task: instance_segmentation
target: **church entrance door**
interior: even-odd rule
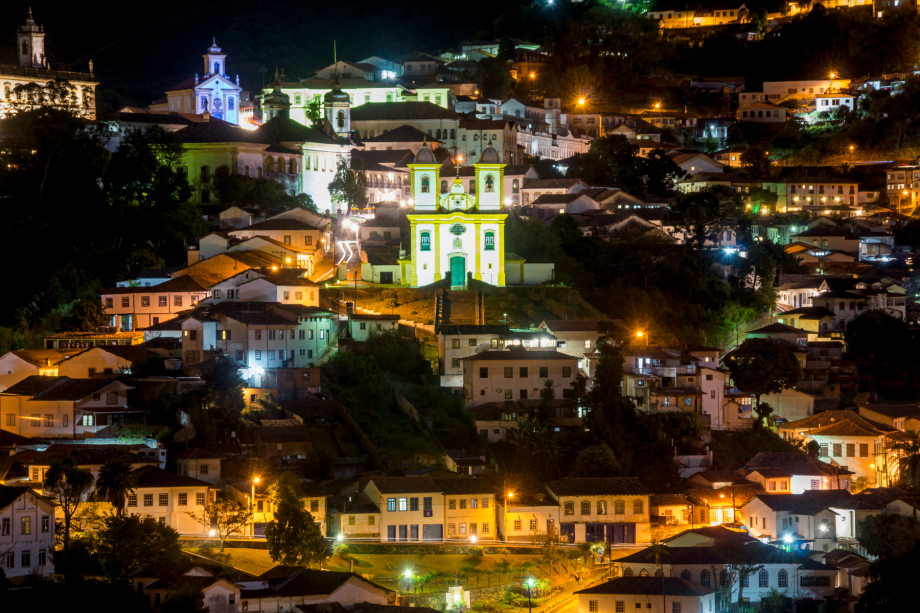
[[[465,258],[458,256],[450,257],[451,282],[451,286],[464,286],[466,277],[465,262]]]

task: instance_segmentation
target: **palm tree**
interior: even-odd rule
[[[669,558],[670,553],[668,547],[663,545],[661,541],[655,541],[647,550],[647,558],[654,558],[654,563],[658,565],[662,581],[663,612],[666,607],[665,580],[665,576],[663,572],[663,561]]]
[[[114,506],[117,514],[122,516],[125,512],[125,502],[128,495],[136,486],[137,482],[131,466],[128,462],[120,459],[113,459],[104,463],[101,467],[96,480],[95,489],[97,496],[110,503]]]

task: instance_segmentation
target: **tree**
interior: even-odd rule
[[[759,147],[754,146],[749,148],[741,154],[741,159],[742,167],[750,174],[755,177],[762,178],[768,178],[772,176],[774,172],[773,163],[766,151]]]
[[[730,600],[734,585],[738,584],[738,595],[737,602],[740,608],[743,602],[743,590],[744,586],[743,579],[758,573],[764,568],[763,564],[756,562],[758,551],[762,551],[766,547],[774,548],[767,545],[741,543],[732,539],[720,539],[715,541],[713,548],[717,558],[723,561],[727,579],[724,585],[727,592],[724,596],[727,600]],[[724,583],[720,580],[720,587]]]
[[[654,149],[644,158],[642,166],[646,177],[645,188],[647,192],[660,196],[667,196],[673,191],[677,182],[688,174],[676,164],[671,156],[666,155],[665,149]]]
[[[187,584],[180,587],[171,593],[168,599],[162,604],[158,610],[161,613],[208,613],[211,608],[204,606],[204,596],[199,586],[194,583],[191,578],[183,581]],[[178,581],[182,583],[183,579]]]
[[[305,105],[305,114],[311,125],[319,127],[323,119],[323,108],[322,103],[318,100],[313,100]]]
[[[539,547],[543,559],[549,566],[551,575],[554,562],[560,559],[562,553],[561,549],[564,543],[560,530],[556,529],[550,529],[546,531],[535,531],[531,532],[530,539],[531,545],[535,547]]]
[[[496,57],[502,61],[512,61],[516,58],[515,47],[511,39],[507,37],[500,38],[498,51]]]
[[[215,358],[215,364],[203,374],[203,378],[207,384],[208,392],[207,401],[211,408],[220,416],[226,417],[231,415],[238,416],[241,412],[245,405],[243,398],[243,389],[247,384],[240,374],[241,365],[223,354],[218,354]]]
[[[157,565],[167,568],[181,562],[184,558],[179,541],[179,533],[173,528],[157,520],[151,516],[143,516],[136,514],[107,514],[103,520],[104,528],[98,534],[97,550],[99,561],[106,576],[111,582],[122,581],[131,577],[136,572],[147,565]]]
[[[208,532],[213,529],[220,542],[220,553],[224,551],[225,540],[233,533],[245,533],[247,527],[251,522],[253,515],[252,509],[234,501],[224,499],[209,503],[202,512],[186,512]]]
[[[605,442],[598,445],[586,447],[578,452],[573,470],[570,476],[572,478],[598,478],[609,477],[619,473],[621,466],[612,449]]]
[[[180,137],[176,133],[156,126],[127,130],[118,148],[114,153],[106,169],[104,185],[109,203],[115,205],[171,208],[189,199],[191,191],[187,175],[181,168],[185,149]]]
[[[63,546],[63,552],[65,560],[70,548],[72,518],[77,510],[79,505],[93,486],[94,478],[90,471],[79,468],[74,457],[68,456],[61,459],[53,461],[45,475],[43,487],[58,504],[64,517]]]
[[[136,477],[130,464],[121,459],[110,459],[101,466],[96,480],[95,489],[97,496],[113,505],[116,515],[123,515],[126,511],[126,497],[137,485]]]
[[[289,193],[283,184],[275,180],[267,178],[256,178],[234,173],[220,172],[215,175],[214,183],[216,195],[221,203],[243,207],[252,207],[257,206],[264,215],[272,215],[294,207],[309,208],[305,206],[301,206],[301,202],[312,204],[312,198],[306,194],[300,194],[306,198],[301,199]],[[296,192],[296,185],[291,185],[291,190]]]
[[[912,516],[916,521],[917,515],[917,497],[920,492],[920,435],[914,431],[907,431],[905,438],[898,439],[890,448],[897,453],[897,459],[899,463],[899,484],[912,493]]]
[[[513,87],[513,81],[510,70],[510,64],[504,60],[497,58],[485,58],[479,61],[479,66],[476,75],[476,80],[479,84],[481,96],[505,100],[510,97]]]
[[[365,208],[368,202],[367,193],[367,179],[364,171],[364,162],[359,158],[353,158],[350,169],[346,157],[340,156],[337,161],[336,172],[332,181],[327,185],[333,202],[337,205],[345,202],[348,209],[355,208]]]
[[[326,548],[326,542],[311,513],[306,510],[305,500],[302,494],[300,479],[295,474],[286,472],[280,475],[273,486],[273,497],[274,519],[265,526],[265,534],[269,552],[273,561],[282,564],[302,566],[311,566],[322,562]]]
[[[686,242],[695,249],[701,268],[703,249],[707,241],[714,241],[716,237],[716,223],[721,211],[720,202],[715,194],[708,190],[704,190],[697,192],[684,193],[678,196],[672,204],[667,216],[668,223],[672,223],[678,231],[685,232],[687,236]]]
[[[755,397],[755,407],[760,407],[760,397],[765,394],[776,394],[797,384],[802,374],[801,366],[787,343],[770,339],[753,338],[745,341],[727,356],[725,363],[731,373],[733,382],[739,389],[753,393]],[[759,418],[754,424],[756,430],[762,426]]]
[[[98,327],[105,325],[110,321],[110,316],[105,311],[100,300],[96,299],[82,299],[74,302],[70,307],[70,313],[62,322],[62,327],[67,330],[71,331],[88,332],[96,331]]]

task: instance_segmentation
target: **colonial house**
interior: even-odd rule
[[[58,364],[66,359],[67,355],[55,349],[21,349],[8,352],[0,357],[0,392],[26,378],[35,375],[58,376]]]
[[[544,320],[538,327],[556,338],[556,347],[559,352],[578,357],[585,353],[590,353],[596,351],[598,341],[601,335],[599,325],[622,324],[622,320]]]
[[[38,576],[51,579],[54,575],[54,567],[51,558],[55,549],[55,502],[27,488],[0,486],[0,566],[7,579],[15,580],[29,576]]]
[[[156,466],[144,466],[133,471],[137,486],[127,495],[126,506],[127,512],[151,516],[175,529],[181,534],[207,535],[210,530],[187,513],[202,513],[210,501],[211,484],[189,476],[173,474]]]
[[[381,513],[379,508],[375,504],[348,501],[343,495],[342,500],[334,500],[335,497],[331,497],[328,502],[329,528],[329,536],[334,537],[341,535],[345,538],[380,539]]]
[[[441,490],[445,504],[444,511],[445,539],[474,543],[478,540],[494,540],[498,538],[498,528],[496,524],[496,493],[492,479],[486,478],[452,478],[433,480]]]
[[[354,573],[316,570],[295,566],[277,566],[252,579],[246,579],[236,582],[240,589],[240,610],[256,613],[294,612],[307,605],[322,603],[338,603],[346,608],[361,603],[384,605],[388,604],[392,590],[380,586]]]
[[[543,348],[552,348],[556,346],[556,339],[551,334],[541,331],[511,329],[506,325],[444,325],[439,329],[438,346],[440,362],[441,387],[463,388],[462,359],[490,349],[501,349],[511,346],[519,346],[532,349]]]
[[[801,452],[759,452],[749,461],[741,471],[747,480],[760,484],[767,493],[790,494],[802,493],[807,490],[849,490],[852,472],[838,465],[833,466]]]
[[[636,478],[594,478],[590,479],[570,479],[551,481],[546,484],[547,490],[561,507],[560,533],[567,536],[569,542],[603,542],[613,544],[650,542],[650,522],[649,493]]]
[[[186,476],[217,486],[221,478],[221,456],[215,454],[202,449],[193,447],[185,450],[176,455],[175,459],[179,476]]]
[[[190,275],[183,275],[161,284],[150,287],[111,287],[98,290],[106,314],[111,318],[111,325],[124,330],[134,330],[158,324],[173,318],[180,312],[193,307],[209,296],[209,288]]]
[[[382,542],[442,541],[445,537],[444,530],[444,519],[446,511],[446,498],[440,485],[429,477],[371,477],[364,489],[360,492],[360,501],[374,505],[381,510],[381,518],[380,537]]]
[[[654,556],[646,549],[612,562],[622,577],[650,577],[660,572],[667,578],[680,578],[703,588],[728,585],[731,596],[730,601],[737,601],[739,590],[743,589],[742,595],[752,603],[757,603],[774,588],[794,599],[808,598],[822,600],[834,596],[837,570],[830,566],[769,545],[758,543],[749,543],[744,546],[751,561],[764,567],[755,576],[733,577],[729,575],[728,561],[722,558],[718,547],[682,547],[666,546],[666,552],[661,557],[661,564],[654,564]]]
[[[98,376],[110,376],[131,373],[133,368],[152,358],[156,358],[157,354],[141,346],[106,345],[91,348],[71,356],[58,364],[58,375],[75,378],[94,378]]]
[[[719,173],[724,171],[725,166],[711,158],[710,156],[700,153],[681,153],[672,157],[673,162],[691,177],[694,174],[703,172],[708,173]]]
[[[79,439],[94,438],[97,431],[109,425],[126,423],[147,410],[128,406],[127,393],[130,388],[125,383],[109,378],[72,379],[65,376],[45,376],[33,375],[0,393],[0,412],[3,416],[2,429],[22,435],[42,439]]]
[[[541,533],[550,532],[562,524],[561,507],[558,501],[543,488],[536,492],[507,492],[498,494],[496,503],[497,521],[500,532],[499,537],[506,541],[529,541]]]
[[[568,398],[572,391],[570,385],[576,378],[578,367],[578,358],[552,350],[527,350],[519,346],[512,346],[505,350],[489,350],[463,358],[463,386],[468,408],[479,404],[512,400],[538,399],[547,382],[551,382],[557,398]]]
[[[777,432],[786,440],[807,443],[813,440],[819,444],[818,458],[832,466],[838,466],[853,472],[853,478],[867,477],[869,486],[888,486],[891,482],[891,473],[897,473],[897,461],[888,450],[893,438],[899,438],[900,431],[892,426],[870,420],[853,411],[832,409],[803,419],[778,425]]]
[[[555,194],[559,195],[568,194],[575,194],[585,190],[589,187],[582,179],[540,179],[536,178],[532,179],[528,178],[523,183],[521,190],[522,197],[521,206],[527,206],[545,194]]]
[[[140,593],[147,598],[153,609],[157,609],[174,595],[178,593],[185,593],[192,590],[201,594],[203,604],[210,612],[217,613],[225,612],[229,613],[236,612],[241,590],[240,586],[228,580],[209,573],[199,571],[195,574],[189,575],[167,576],[159,578],[145,586]]]
[[[38,490],[42,488],[46,472],[54,462],[69,456],[74,458],[79,468],[91,472],[95,481],[102,465],[111,460],[122,460],[129,464],[134,471],[146,467],[157,467],[158,463],[157,459],[141,455],[131,451],[125,451],[125,446],[52,444],[42,451],[25,451],[17,454],[16,460],[26,468],[28,479],[34,489]]]
[[[679,577],[668,577],[660,578],[646,575],[614,578],[598,585],[574,592],[578,599],[578,613],[620,613],[640,610],[650,613],[706,612],[714,610],[715,592],[713,588],[701,586]]]

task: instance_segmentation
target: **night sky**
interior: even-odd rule
[[[0,16],[0,63],[15,63],[15,30],[25,19],[30,4],[36,21],[45,27],[49,62],[54,69],[86,70],[88,60],[92,58],[100,86],[100,111],[104,113],[124,104],[144,105],[161,96],[164,90],[201,69],[201,57],[213,36],[228,55],[227,72],[232,76],[239,73],[242,87],[256,91],[262,83],[261,64],[273,74],[276,63],[284,67],[287,77],[303,78],[309,72],[332,62],[332,40],[338,40],[339,58],[354,61],[376,54],[394,57],[410,51],[432,51],[458,45],[461,41],[489,35],[495,17],[529,3],[512,0],[474,0],[458,5],[442,2],[359,0],[321,2],[313,1],[277,0],[266,2],[235,0],[214,1],[204,0],[156,5],[140,5],[102,0],[86,5],[71,3],[38,4],[35,0],[9,0]]]

